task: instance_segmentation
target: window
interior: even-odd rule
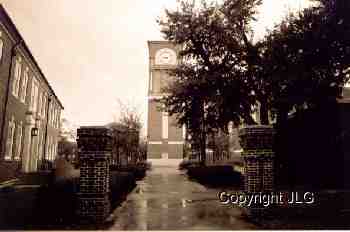
[[[14,75],[12,89],[12,94],[16,97],[18,97],[19,89],[20,80],[21,72],[21,57],[17,57],[19,58],[15,59],[15,64]]]
[[[14,117],[12,116],[11,120],[9,122],[7,136],[6,151],[5,158],[6,160],[10,160],[12,159],[13,149],[14,136],[15,126]]]
[[[186,126],[187,125],[183,124],[182,129],[182,138],[185,139],[186,139]]]
[[[46,153],[45,156],[47,160],[50,160],[49,151],[50,137],[49,135],[47,138],[45,152]]]
[[[39,159],[41,158],[40,155],[41,141],[41,136],[42,132],[41,134],[40,130],[39,128],[37,138],[36,150],[37,154],[37,158]]]
[[[56,107],[57,106],[53,105],[52,118],[52,126],[55,127],[55,119],[56,111]]]
[[[32,81],[31,98],[30,103],[30,107],[35,113],[37,110],[38,93],[38,83],[34,76],[33,78]]]
[[[51,161],[52,159],[52,138],[50,135],[50,139],[49,142],[50,140],[49,145],[49,156]]]
[[[46,106],[47,102],[45,101],[47,101],[47,97],[45,93],[43,91],[42,98],[43,98],[42,101],[42,105],[41,109],[42,111],[41,113],[44,118],[46,117]]]
[[[164,139],[168,139],[168,114],[167,112],[163,112],[162,115],[162,138]]]
[[[48,124],[51,125],[52,119],[52,109],[53,105],[51,100],[49,107],[48,118],[49,116],[48,120]]]
[[[162,159],[168,159],[169,157],[168,158],[168,153],[162,153],[161,156]]]
[[[51,100],[49,107],[48,118],[49,116],[48,120],[48,124],[51,125],[52,123],[52,109],[53,105]]]
[[[41,113],[42,109],[41,111],[42,103],[43,93],[40,93],[39,96],[38,103],[38,107],[37,111],[39,116],[41,116]]]
[[[150,72],[150,78],[149,85],[149,89],[152,93],[153,89],[153,75],[152,77],[153,72]]]
[[[16,149],[14,158],[15,160],[19,160],[21,156],[22,146],[22,138],[23,134],[22,133],[23,125],[22,120],[17,127],[16,142]]]
[[[51,123],[52,127],[55,127],[55,119],[56,107],[54,103],[52,105],[52,112]]]
[[[50,150],[50,154],[51,160],[54,160],[54,142],[53,137],[51,137]]]
[[[41,136],[39,138],[41,139],[39,139],[38,154],[41,159],[43,157],[43,153],[44,149],[43,150],[44,138],[44,133],[41,133]]]
[[[57,115],[57,129],[60,129],[60,118],[61,112],[62,111],[58,110]]]
[[[2,61],[3,53],[3,46],[4,48],[3,44],[4,45],[2,38],[1,40],[1,33],[0,36],[0,63]]]
[[[56,127],[58,130],[59,126],[59,110],[57,107],[56,121]]]
[[[28,77],[29,69],[30,68],[26,67],[23,77],[21,85],[20,96],[20,98],[21,102],[25,103],[26,96],[27,90]]]
[[[54,161],[57,155],[57,142],[55,139],[53,146],[53,159]]]

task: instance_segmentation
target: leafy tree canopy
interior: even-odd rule
[[[158,20],[166,40],[170,40],[181,47],[180,57],[184,61],[173,70],[174,81],[164,90],[170,94],[162,101],[170,114],[176,114],[180,125],[184,123],[190,127],[200,129],[200,125],[205,124],[208,131],[220,128],[225,130],[229,120],[237,123],[244,122],[248,124],[255,123],[251,115],[254,110],[253,106],[259,101],[261,105],[260,112],[262,124],[268,123],[268,110],[281,110],[281,107],[288,110],[310,107],[323,103],[325,99],[340,97],[340,89],[349,79],[349,60],[350,46],[349,35],[350,20],[349,16],[350,4],[347,0],[314,0],[317,4],[295,15],[290,15],[261,41],[253,45],[251,39],[252,31],[250,25],[261,1],[255,0],[226,0],[221,4],[203,1],[198,8],[193,2],[185,1],[180,1],[178,10],[172,11],[167,10],[165,19]]]
[[[243,1],[226,1],[222,4],[202,1],[199,7],[189,1],[180,1],[179,8],[175,11],[166,10],[166,18],[158,21],[166,39],[173,42],[181,47],[180,57],[182,61],[171,74],[175,77],[173,81],[164,91],[170,94],[162,101],[170,114],[176,114],[180,124],[185,124],[190,128],[200,128],[200,124],[205,124],[208,131],[220,128],[227,132],[228,122],[233,121],[238,123],[242,120],[251,125],[254,121],[251,115],[256,99],[251,83],[247,81],[246,74],[254,47],[250,40],[251,27],[249,23],[253,20],[256,8],[261,2],[257,0],[245,0]]]

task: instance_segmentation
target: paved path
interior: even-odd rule
[[[214,230],[257,229],[255,226],[245,221],[241,216],[241,209],[231,205],[229,206],[221,205],[218,198],[219,189],[209,189],[195,182],[188,180],[187,176],[181,171],[177,170],[176,167],[155,166],[152,170],[147,172],[147,176],[141,181],[139,181],[137,186],[129,196],[125,202],[113,212],[114,225],[109,229],[116,230]]]

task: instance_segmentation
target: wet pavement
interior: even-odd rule
[[[137,183],[137,187],[129,194],[126,201],[114,211],[110,219],[114,221],[110,229],[113,230],[234,230],[257,229],[255,225],[251,224],[242,217],[242,209],[237,206],[231,205],[229,206],[220,204],[218,196],[220,189],[207,188],[200,184],[193,181],[189,180],[184,171],[177,170],[177,167],[155,166],[148,173],[145,178]]]

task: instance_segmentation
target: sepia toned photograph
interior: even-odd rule
[[[0,0],[0,230],[47,231],[148,231],[295,230],[350,230],[350,0],[36,0]]]

